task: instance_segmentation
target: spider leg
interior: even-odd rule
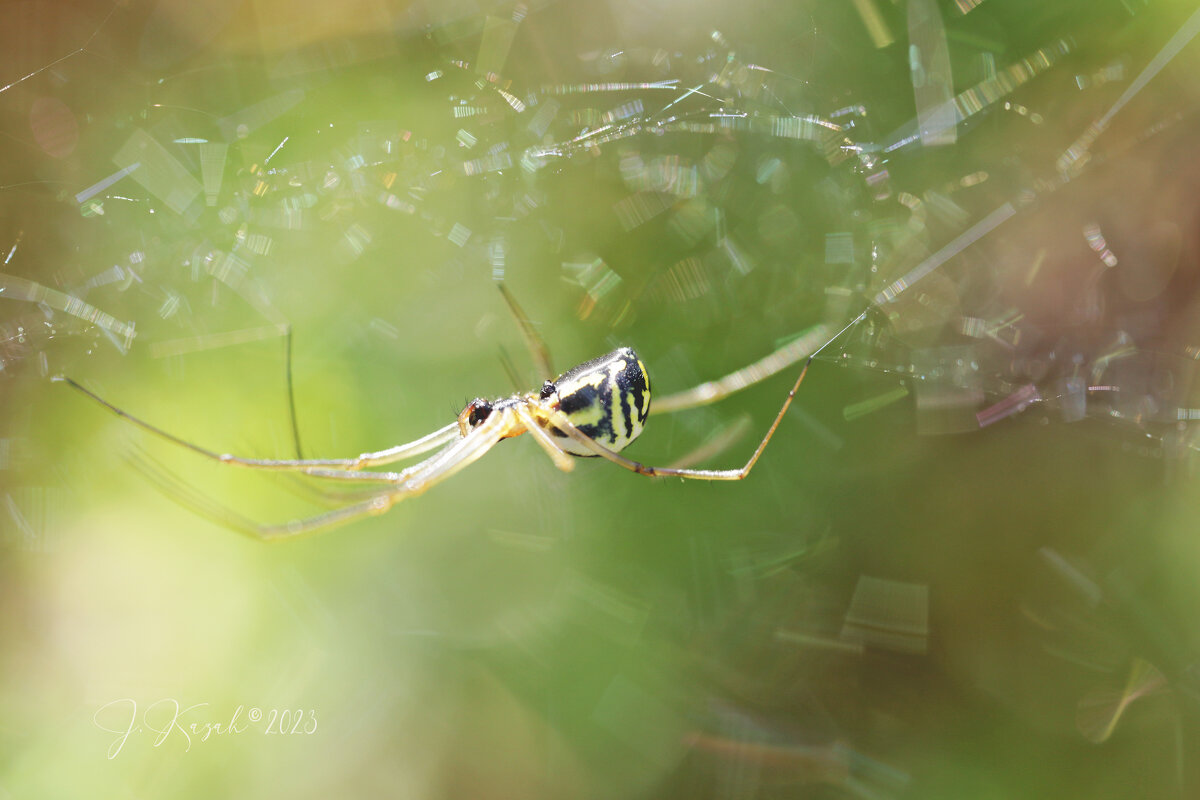
[[[288,324],[284,335],[285,357],[285,373],[289,414],[297,459],[304,459],[300,441],[299,430],[294,391],[292,369],[292,327]]]
[[[559,469],[565,472],[573,471],[575,464],[574,458],[560,448],[551,435],[545,431],[523,407],[516,407],[514,412],[520,420],[524,427],[551,458]]]
[[[486,421],[450,446],[402,473],[406,478],[393,488],[381,492],[361,502],[308,518],[292,520],[282,524],[257,526],[253,533],[258,538],[271,541],[318,533],[366,516],[382,514],[397,502],[418,495],[460,471],[484,455],[503,438],[511,434],[520,423],[503,410],[493,415]]]
[[[486,421],[469,431],[466,436],[407,471],[408,476],[402,487],[406,496],[418,494],[456,473],[481,457],[502,439],[516,435],[525,428],[510,408],[503,408],[491,414]]]
[[[66,384],[115,414],[159,438],[173,443],[205,457],[225,464],[267,470],[278,470],[305,471],[316,468],[339,468],[345,470],[355,470],[365,467],[392,463],[430,451],[460,437],[457,423],[452,423],[416,440],[380,451],[364,453],[349,459],[254,459],[218,453],[183,439],[137,417],[114,405],[69,377],[58,375],[51,378],[52,381]]]
[[[192,510],[220,524],[262,541],[279,541],[322,532],[367,516],[382,514],[397,502],[418,495],[455,474],[483,456],[501,439],[514,433],[523,424],[506,408],[497,413],[450,446],[401,473],[404,479],[393,486],[368,495],[363,500],[326,512],[277,524],[261,524],[242,516],[202,495],[152,462],[138,465],[147,476],[171,497]]]
[[[305,470],[304,474],[314,477],[338,481],[357,482],[403,483],[418,473],[428,462],[422,462],[400,472],[383,472],[355,471],[315,468]],[[551,436],[539,425],[525,408],[518,406],[510,410],[520,422],[521,427],[529,433],[551,458],[559,469],[568,472],[574,469],[576,460],[560,448]]]
[[[300,472],[289,471],[283,474],[291,479],[290,486],[293,493],[308,499],[317,498],[325,505],[331,508],[345,505],[371,497],[380,491],[379,484],[392,484],[401,482],[415,469],[415,465],[399,472],[390,471],[352,470],[341,470],[321,468],[310,468]],[[310,477],[318,480],[309,481]]]
[[[261,524],[237,512],[194,489],[169,471],[147,456],[129,460],[156,488],[170,499],[191,511],[217,524],[257,540],[271,541],[325,530],[372,513],[382,513],[372,511],[383,493],[379,492],[369,495],[363,501],[341,507],[306,519],[280,524]]]
[[[650,413],[670,413],[713,403],[760,382],[799,362],[806,357],[810,360],[840,337],[848,330],[867,316],[869,308],[831,337],[829,326],[820,325],[756,362],[714,381],[707,382],[688,390],[655,399],[652,403]]]
[[[551,380],[555,378],[557,373],[553,371],[549,350],[542,337],[538,334],[528,316],[519,305],[503,283],[497,282],[497,286],[517,321],[536,366],[542,373],[543,380]]]
[[[317,502],[329,509],[345,506],[373,496],[383,490],[387,485],[365,479],[360,482],[346,482],[335,479],[327,481],[319,476],[311,481],[306,473],[289,472],[284,474],[292,481],[284,485],[286,491],[309,502]],[[394,473],[348,472],[348,474],[363,475],[398,474]]]
[[[303,474],[313,477],[337,481],[375,483],[402,483],[411,471],[419,467],[419,464],[399,472],[365,471],[344,470],[321,468],[309,468],[304,470]]]
[[[364,453],[350,460],[350,469],[356,469],[360,467],[391,464],[437,448],[460,437],[457,421],[453,422],[425,436],[413,441],[380,451]]]

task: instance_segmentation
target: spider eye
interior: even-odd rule
[[[492,403],[481,398],[477,398],[468,405],[467,420],[469,427],[476,427],[485,421],[491,415],[493,408]]]
[[[556,393],[557,389],[554,383],[550,380],[546,380],[539,393],[539,399],[546,400]]]

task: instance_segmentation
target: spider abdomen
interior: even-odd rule
[[[555,392],[547,397],[581,432],[612,451],[618,452],[631,443],[642,431],[650,409],[650,383],[643,364],[631,348],[623,347],[603,356],[581,364],[564,373],[552,383]],[[562,450],[577,456],[593,456],[597,455],[556,428],[549,428],[552,435],[561,438]]]

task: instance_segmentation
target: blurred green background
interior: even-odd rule
[[[0,251],[7,255],[0,299],[0,797],[542,797],[1185,798],[1197,793],[1198,569],[1193,443],[1197,255],[1197,17],[1190,3],[977,2],[531,3],[54,2],[11,3],[0,36]],[[450,422],[467,401],[542,383],[494,282],[502,277],[548,343],[559,371],[623,344],[638,349],[659,397],[741,369],[819,324],[841,327],[870,306],[869,316],[821,354],[753,475],[737,484],[649,480],[590,459],[564,475],[526,438],[502,443],[471,469],[386,514],[302,540],[264,546],[226,529],[180,504],[180,492],[270,523],[327,510],[319,483],[229,469],[148,436],[47,377],[66,373],[131,413],[217,452],[291,457],[287,338],[301,447],[307,456],[344,457],[410,440]],[[744,432],[706,463],[741,465],[781,404],[799,365],[713,406],[654,418],[627,456],[665,466],[728,430]],[[137,327],[129,342],[91,308]]]

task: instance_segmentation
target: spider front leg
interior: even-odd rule
[[[451,445],[401,473],[393,473],[398,478],[393,486],[371,494],[363,500],[323,513],[276,524],[258,523],[210,500],[156,466],[140,465],[143,472],[166,493],[190,509],[220,524],[262,541],[278,541],[317,534],[362,518],[384,513],[400,501],[419,495],[452,476],[483,456],[501,439],[523,430],[523,423],[508,409],[504,409],[470,431]],[[313,477],[375,481],[381,473],[358,473],[334,470],[312,470]]]
[[[457,423],[450,424],[414,441],[379,451],[364,453],[353,458],[337,459],[255,459],[218,453],[190,442],[166,431],[127,412],[106,400],[69,377],[59,375],[51,378],[53,382],[64,383],[113,413],[159,438],[223,464],[266,470],[306,472],[315,469],[329,468],[346,471],[358,470],[364,467],[389,464],[422,454],[448,443],[460,436]]]

